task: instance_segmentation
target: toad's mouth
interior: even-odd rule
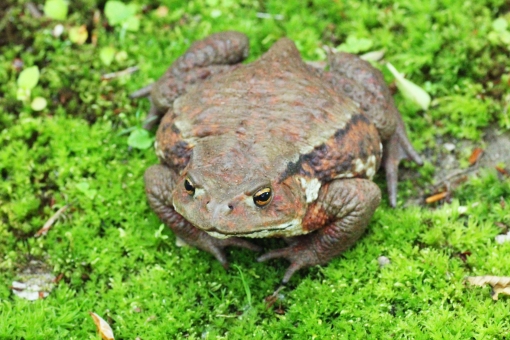
[[[262,230],[258,230],[246,232],[232,231],[228,231],[220,230],[216,228],[212,228],[209,230],[204,230],[210,235],[216,238],[223,239],[231,237],[261,238],[272,237],[287,237],[300,235],[308,233],[302,227],[301,219],[296,219],[274,226],[269,226]]]

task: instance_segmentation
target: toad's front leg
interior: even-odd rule
[[[322,187],[316,202],[310,206],[303,220],[303,228],[312,229],[318,229],[310,234],[296,237],[289,247],[271,251],[259,257],[258,261],[264,261],[275,258],[284,258],[290,261],[291,263],[281,283],[286,284],[294,273],[301,268],[327,263],[354,244],[362,235],[381,199],[380,189],[372,181],[364,179],[343,179],[334,181]]]
[[[209,235],[203,231],[195,227],[174,210],[172,200],[172,193],[177,175],[167,167],[163,165],[155,165],[146,170],[144,177],[147,197],[151,207],[157,214],[162,221],[180,238],[186,243],[208,252],[215,256],[225,268],[228,268],[228,262],[224,250],[225,247],[232,246],[236,246],[259,252],[260,248],[246,240],[234,237],[226,239],[217,239]]]

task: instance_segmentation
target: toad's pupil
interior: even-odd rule
[[[267,201],[270,197],[270,192],[265,192],[261,194],[256,197],[258,201]]]
[[[184,186],[186,191],[190,194],[193,194],[195,190],[195,189],[190,180],[186,179],[184,182]]]
[[[253,197],[254,203],[258,206],[260,207],[265,205],[269,203],[271,198],[271,189],[269,188],[265,188],[263,189],[258,191]]]

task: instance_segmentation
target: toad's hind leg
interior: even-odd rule
[[[234,237],[225,239],[218,239],[214,238],[203,231],[195,227],[174,210],[172,202],[172,193],[177,176],[176,174],[164,165],[155,165],[146,170],[144,177],[147,197],[151,207],[157,214],[162,221],[182,240],[186,243],[208,252],[215,256],[225,268],[228,268],[228,262],[224,251],[224,247],[235,246],[244,248],[259,252],[259,247],[244,239]]]
[[[193,43],[191,47],[169,67],[165,73],[157,82],[132,93],[129,97],[136,98],[150,96],[151,108],[144,124],[144,128],[151,129],[156,126],[160,119],[172,105],[177,98],[186,92],[189,87],[215,75],[231,71],[239,66],[237,65],[246,58],[248,54],[248,38],[244,34],[232,31],[213,34],[202,40]]]
[[[258,258],[258,262],[276,258],[285,258],[291,263],[281,283],[286,284],[294,273],[301,268],[327,263],[354,244],[362,235],[380,201],[380,189],[372,181],[365,179],[339,179],[323,186],[315,203],[311,206],[302,222],[305,229],[318,229],[310,234],[296,237],[290,243],[288,247],[271,251]]]
[[[411,144],[405,130],[405,126],[401,116],[396,107],[390,92],[384,80],[382,73],[367,62],[354,55],[346,53],[333,53],[329,57],[330,72],[324,75],[336,90],[353,99],[376,126],[383,141],[384,147],[383,167],[385,167],[389,198],[391,206],[396,206],[398,171],[398,166],[401,160],[406,159],[412,160],[420,166],[424,163]]]

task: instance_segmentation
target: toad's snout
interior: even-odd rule
[[[212,218],[215,219],[221,218],[221,217],[229,215],[234,209],[235,204],[232,202],[217,202],[210,200],[208,200],[205,205],[206,205],[206,210],[210,213]]]

